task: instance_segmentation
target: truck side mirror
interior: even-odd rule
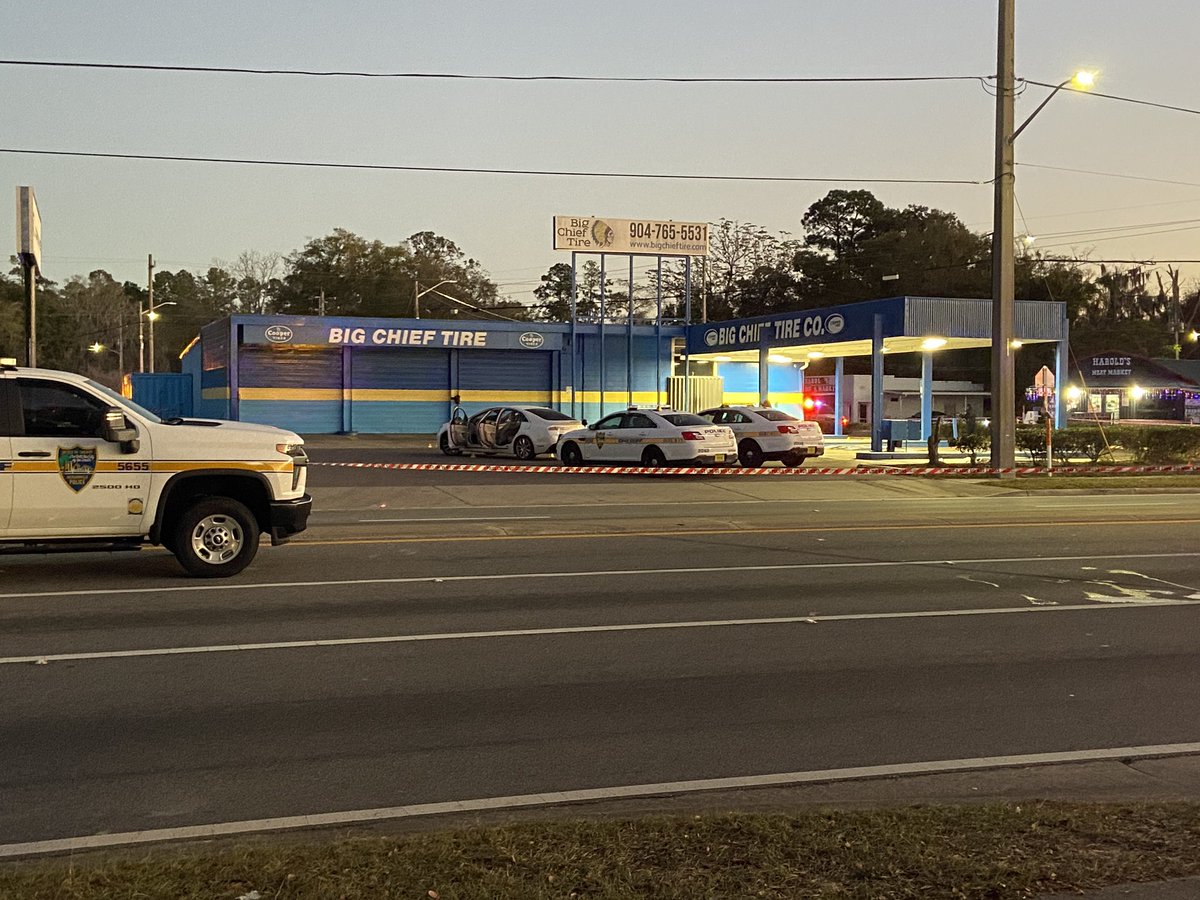
[[[140,446],[137,429],[129,425],[122,410],[118,407],[109,407],[104,414],[102,433],[104,440],[114,443],[120,443],[122,453],[136,453]]]

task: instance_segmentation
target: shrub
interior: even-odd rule
[[[1200,428],[1188,426],[1129,426],[1122,429],[1122,445],[1133,454],[1137,461],[1151,463],[1174,463],[1200,460]]]

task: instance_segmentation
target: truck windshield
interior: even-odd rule
[[[129,409],[153,423],[162,423],[162,419],[158,416],[104,385],[89,379],[87,383],[90,387],[100,392],[122,407]]]

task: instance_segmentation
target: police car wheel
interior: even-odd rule
[[[229,577],[242,571],[253,559],[259,546],[259,525],[245,505],[231,498],[221,497],[210,497],[197,500],[181,514],[176,523],[170,546],[182,566],[189,574],[200,577]]]
[[[647,448],[642,455],[641,461],[643,466],[650,468],[658,468],[666,465],[666,459],[662,451],[658,448],[653,446]]]
[[[459,450],[450,446],[449,438],[446,433],[441,433],[439,440],[439,446],[442,453],[449,456],[452,455],[461,455],[461,450]]]
[[[561,455],[561,461],[564,465],[571,466],[580,466],[583,462],[583,457],[580,449],[575,443],[568,443],[562,448]]]
[[[764,457],[761,448],[753,441],[743,441],[738,448],[738,456],[740,464],[744,467],[749,468],[758,468],[764,463]]]
[[[513,452],[517,459],[524,461],[534,460],[536,453],[534,445],[529,437],[522,435],[516,438],[513,444]]]
[[[807,457],[805,454],[799,453],[792,453],[783,457],[782,461],[785,466],[790,467],[797,467],[802,465]]]

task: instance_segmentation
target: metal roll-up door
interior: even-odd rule
[[[448,419],[450,410],[451,381],[450,376],[450,350],[422,348],[386,349],[357,349],[353,351],[351,367],[353,391],[353,424],[356,431],[375,433],[434,433]]]
[[[239,416],[241,420],[274,425],[303,433],[333,433],[342,429],[342,372],[340,349],[242,346],[238,356]]]
[[[463,399],[464,406],[484,406],[505,404],[550,405],[554,401],[553,353],[543,351],[463,351],[459,353],[458,376],[458,391]]]

